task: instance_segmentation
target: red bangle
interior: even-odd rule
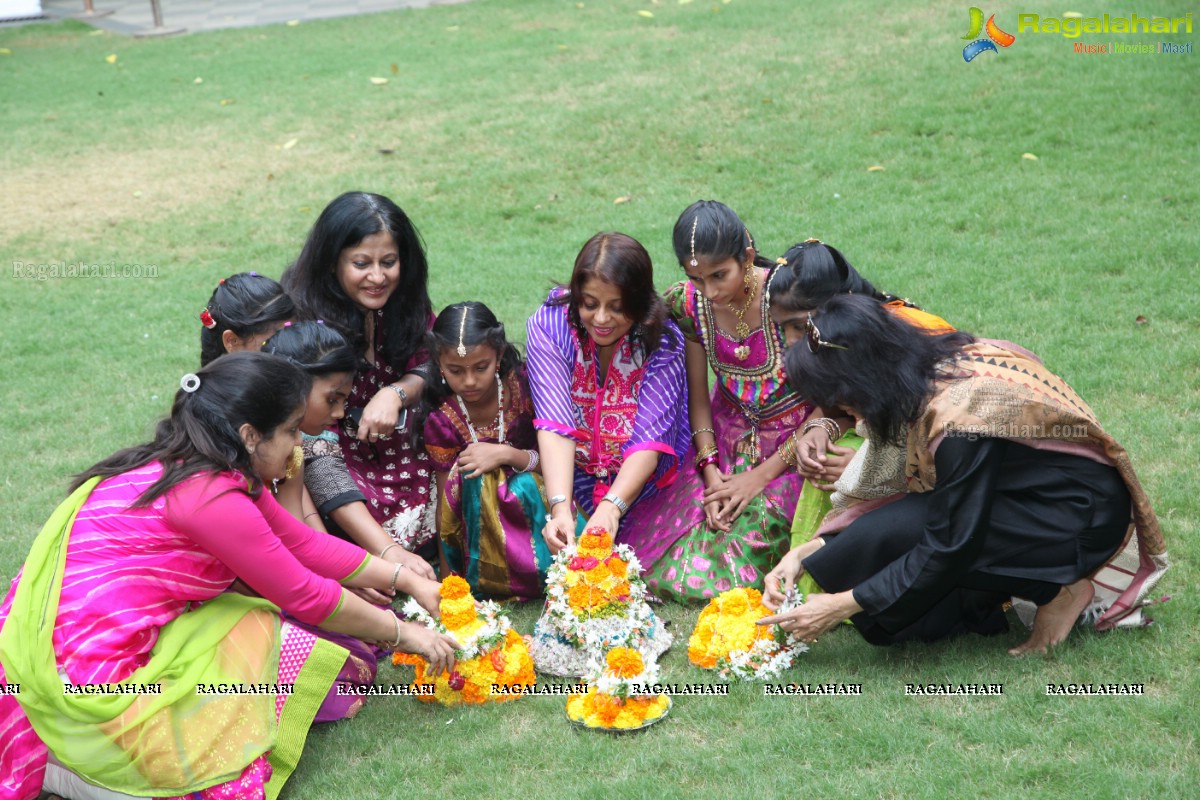
[[[695,466],[697,473],[702,473],[707,466],[711,464],[715,464],[719,467],[719,457],[717,453],[713,453],[696,462]]]

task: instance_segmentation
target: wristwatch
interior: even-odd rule
[[[614,492],[610,491],[601,499],[611,502],[618,510],[623,517],[629,510],[628,504],[618,495]]]

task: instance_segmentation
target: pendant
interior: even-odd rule
[[[746,344],[741,344],[734,348],[734,356],[740,361],[744,361],[749,355],[750,349]]]
[[[735,327],[736,334],[739,340],[743,340],[749,336],[750,332],[749,325],[743,321],[739,321]]]

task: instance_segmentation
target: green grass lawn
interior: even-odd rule
[[[785,679],[862,683],[862,697],[763,698],[761,684],[734,685],[729,698],[677,698],[669,719],[639,734],[616,736],[577,731],[566,720],[561,699],[533,698],[486,709],[446,709],[400,698],[377,698],[354,720],[315,731],[285,798],[475,796],[506,791],[524,799],[571,797],[1194,797],[1197,739],[1197,500],[1194,469],[1200,458],[1200,316],[1195,309],[1200,251],[1200,56],[1075,55],[1072,42],[1194,41],[1195,34],[1067,37],[1016,31],[1017,10],[1002,8],[996,22],[1018,38],[1012,47],[963,62],[968,4],[802,3],[795,0],[477,1],[458,6],[138,42],[69,22],[0,30],[0,175],[0,405],[9,415],[0,448],[0,577],[7,583],[74,472],[147,435],[198,356],[199,313],[218,278],[249,268],[278,277],[322,207],[345,189],[387,193],[412,215],[428,245],[434,306],[480,298],[500,314],[515,340],[551,282],[565,279],[580,245],[597,230],[618,229],[641,239],[657,262],[661,289],[681,278],[669,238],[676,215],[696,198],[718,198],[738,210],[769,257],[812,235],[838,246],[878,287],[910,297],[965,330],[1030,346],[1079,391],[1131,454],[1163,523],[1174,564],[1158,593],[1175,595],[1146,630],[1078,634],[1047,658],[1011,659],[1003,651],[1023,635],[878,649],[846,629],[824,638]],[[158,277],[35,279],[27,264],[153,265]],[[1144,682],[1143,697],[1048,698],[1050,682]],[[907,698],[906,682],[1003,683],[1003,697]],[[679,643],[662,660],[664,680],[706,681]],[[1184,15],[1185,3],[1105,6],[1108,15]],[[668,605],[678,638],[686,639],[697,612]],[[519,630],[531,631],[537,607],[515,609]],[[384,665],[383,684],[408,674]]]

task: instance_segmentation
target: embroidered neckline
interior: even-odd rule
[[[778,367],[779,347],[779,330],[769,318],[769,293],[764,286],[759,306],[762,317],[762,327],[752,332],[742,341],[720,329],[715,320],[711,303],[693,286],[689,285],[697,307],[696,321],[703,339],[707,344],[705,351],[710,364],[717,373],[741,377],[759,377],[773,374]],[[733,343],[750,342],[759,331],[763,334],[766,357],[760,365],[749,366],[721,361],[717,355],[717,336]]]

